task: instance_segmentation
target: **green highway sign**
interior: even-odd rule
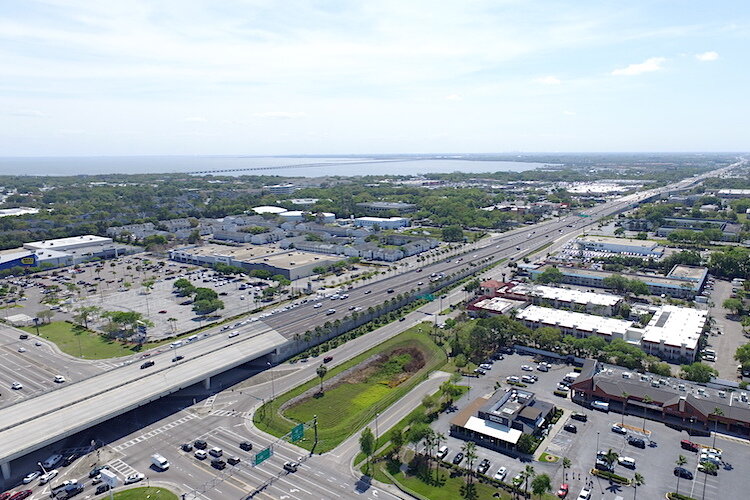
[[[291,432],[291,436],[290,438],[291,442],[295,442],[298,441],[303,438],[304,434],[304,424],[301,423],[292,428]]]
[[[259,465],[263,462],[271,457],[272,452],[270,447],[269,447],[257,453],[254,458],[254,464],[255,466]]]

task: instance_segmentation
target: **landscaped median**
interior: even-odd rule
[[[127,343],[107,338],[99,333],[65,321],[58,321],[38,326],[39,336],[56,344],[61,351],[72,356],[85,359],[101,359],[133,355],[136,351],[136,344]],[[36,327],[25,327],[21,329],[32,334],[38,333]]]
[[[254,423],[261,430],[277,436],[283,436],[299,423],[312,420],[317,415],[319,441],[315,452],[329,451],[374,419],[376,414],[383,411],[402,397],[437,368],[445,364],[445,354],[427,335],[419,333],[417,325],[357,356],[329,370],[323,380],[323,393],[319,392],[320,379],[316,378],[290,391],[263,405],[254,415]],[[306,429],[304,439],[296,444],[306,449],[313,449],[313,429]]]
[[[138,487],[114,493],[114,500],[142,500],[146,499],[153,500],[177,500],[178,496],[170,491],[161,487]]]

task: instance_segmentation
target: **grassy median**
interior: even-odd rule
[[[134,346],[115,340],[108,339],[98,333],[64,321],[57,321],[39,326],[39,336],[54,343],[64,352],[72,356],[85,359],[102,359],[132,355],[137,351],[133,349]],[[36,327],[24,327],[23,330],[33,334],[37,333]]]
[[[170,491],[161,487],[140,487],[116,492],[113,497],[117,500],[142,500],[146,499],[153,500],[177,500],[178,496]],[[108,498],[108,494],[107,496],[103,498]]]
[[[262,430],[276,436],[283,436],[297,423],[310,421],[317,414],[319,442],[315,452],[324,452],[332,449],[372,420],[376,414],[383,411],[402,397],[430,373],[445,362],[445,353],[425,334],[420,334],[415,326],[348,361],[331,369],[326,376],[327,380],[348,369],[358,366],[330,388],[325,390],[322,396],[313,394],[320,381],[316,378],[280,396],[273,401],[265,404],[254,414],[254,423]],[[312,429],[306,429],[304,440],[297,444],[307,449],[312,449],[314,436]],[[306,397],[281,411],[280,408],[288,401],[310,389],[314,389]],[[378,361],[372,358],[377,354],[383,355]]]

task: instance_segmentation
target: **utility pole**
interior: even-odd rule
[[[271,375],[272,393],[272,400],[275,399],[274,377],[274,375],[271,369],[272,367],[271,363],[270,362],[266,362],[269,367],[269,371]]]
[[[313,450],[317,447],[318,441],[318,436],[317,419],[317,415],[314,415],[313,418],[314,438],[314,444],[309,455],[312,456],[313,452]]]

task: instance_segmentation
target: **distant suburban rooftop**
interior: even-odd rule
[[[290,199],[289,202],[295,205],[311,205],[316,203],[320,200],[317,198],[293,198],[295,199]]]
[[[606,336],[616,335],[625,338],[628,330],[632,325],[631,321],[586,314],[572,311],[549,308],[534,305],[530,305],[517,313],[517,318],[523,320],[534,322],[553,327],[559,327],[595,333]]]
[[[358,206],[377,208],[390,209],[398,209],[411,208],[417,205],[407,203],[399,202],[391,202],[379,201],[377,202],[369,202],[357,203]]]
[[[675,265],[670,272],[668,276],[675,278],[680,278],[692,281],[698,281],[702,279],[707,273],[707,268],[703,267],[689,266],[679,264],[681,265]]]
[[[523,302],[515,301],[499,297],[493,297],[495,298],[490,298],[479,301],[472,305],[477,308],[495,312],[501,314],[503,314],[516,306],[523,304]]]
[[[516,444],[523,433],[521,430],[511,428],[489,420],[485,420],[471,415],[466,422],[463,427],[469,430],[507,442],[512,444]]]
[[[252,209],[255,213],[261,214],[266,213],[279,214],[287,211],[285,208],[276,206],[259,206]]]
[[[750,189],[722,189],[718,191],[719,196],[720,195],[729,195],[746,196],[750,196]]]
[[[112,243],[112,239],[107,237],[102,237],[94,235],[82,235],[84,236],[79,236],[64,238],[39,241],[27,243],[23,244],[25,248],[38,249],[64,249],[70,246],[78,246],[87,245],[91,246]]]
[[[13,216],[23,215],[28,214],[35,214],[39,212],[39,210],[35,208],[23,207],[17,207],[19,208],[14,208],[0,209],[0,217]]]
[[[361,221],[367,221],[376,223],[381,222],[395,222],[399,221],[410,220],[403,217],[386,217],[388,218],[380,217],[367,216],[365,217],[358,217],[354,220]]]
[[[625,238],[618,238],[602,236],[592,236],[587,236],[578,238],[579,241],[616,245],[623,245],[639,247],[647,249],[651,249],[657,246],[657,242],[650,240],[644,240]]]
[[[540,285],[536,285],[518,284],[509,290],[510,293],[520,294],[539,297],[552,300],[557,300],[579,304],[590,304],[604,306],[614,306],[623,299],[619,296],[605,293],[600,293]]]
[[[237,261],[251,263],[263,263],[281,268],[285,268],[304,265],[315,262],[325,263],[326,262],[335,262],[341,260],[340,258],[312,253],[297,251],[288,251],[260,246],[251,246],[233,247],[221,245],[210,244],[198,247],[181,250],[194,255],[215,256],[223,256],[230,257]]]
[[[655,275],[643,274],[615,273],[610,271],[606,271],[583,268],[579,268],[567,266],[556,266],[564,275],[579,276],[587,276],[597,278],[604,278],[616,274],[620,274],[629,279],[637,279],[648,284],[653,284],[661,286],[670,286],[675,288],[679,288],[685,286],[689,286],[689,288],[695,288],[690,282],[686,280]],[[546,269],[551,266],[546,264],[536,268],[533,272],[542,272]]]

